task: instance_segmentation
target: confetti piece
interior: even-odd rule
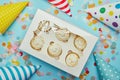
[[[86,72],[82,75],[87,76],[88,74]]]
[[[24,61],[25,60],[28,60],[30,58],[28,57],[30,56],[27,55],[23,56]]]
[[[60,12],[58,10],[54,10],[54,14],[56,15]]]
[[[25,13],[25,17],[28,17],[30,15],[27,13]]]
[[[102,28],[99,28],[99,31],[102,32]]]
[[[88,7],[89,8],[94,8],[95,6],[94,2],[93,4],[89,4]]]
[[[104,2],[102,0],[98,0],[98,4],[100,5]]]
[[[6,45],[6,43],[4,42],[2,42],[2,46],[5,47]]]
[[[111,53],[114,54],[115,54],[115,50],[112,50]]]
[[[94,23],[90,22],[89,21],[88,26],[92,26],[93,24]]]
[[[93,27],[93,30],[96,31],[97,29],[97,27]]]
[[[89,0],[88,8],[94,8],[95,6],[95,4],[93,0]]]
[[[101,14],[105,13],[106,9],[107,8],[102,7],[101,9],[100,7],[100,13],[103,13]]]
[[[93,19],[92,22],[93,24],[97,24],[95,23],[99,22],[95,19]]]
[[[107,44],[104,44],[104,48],[109,48],[109,44],[105,43]]]
[[[27,26],[25,25],[23,25],[22,28],[22,30],[25,30]]]
[[[83,75],[79,75],[81,76],[79,77],[81,80],[85,78],[84,77]]]
[[[101,20],[99,21],[104,21],[104,18],[102,17],[98,18]]]
[[[86,71],[86,74],[89,74],[89,71]]]
[[[11,45],[11,42],[6,43],[9,45]]]
[[[113,11],[109,11],[109,16],[113,16],[114,14],[114,12]]]
[[[19,52],[19,55],[22,56],[23,54],[23,52]]]
[[[73,0],[68,0],[69,5],[72,6],[73,6]]]
[[[115,7],[118,9],[120,9],[120,4],[117,4]]]
[[[41,76],[41,72],[37,70],[36,73],[38,76]]]
[[[107,38],[110,39],[113,37],[109,34],[107,34]]]
[[[92,19],[92,16],[89,12],[87,18],[88,20]]]
[[[88,68],[85,68],[85,71],[88,71]]]
[[[21,18],[21,21],[24,21],[25,19],[25,17]]]
[[[101,54],[101,55],[105,53],[102,51],[100,51],[99,54]]]
[[[20,62],[14,59],[11,60],[12,64],[14,64],[15,66],[19,66],[20,64]]]
[[[94,66],[96,66],[96,62],[94,62]]]
[[[8,49],[11,49],[12,47],[11,43],[10,45],[9,43],[7,46]]]
[[[105,62],[106,61],[108,64],[110,62],[110,58],[106,58]]]

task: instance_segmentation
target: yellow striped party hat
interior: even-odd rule
[[[19,15],[21,11],[25,8],[28,3],[29,2],[17,2],[19,3],[9,4],[0,6],[0,33],[3,34],[8,28],[12,23]]]

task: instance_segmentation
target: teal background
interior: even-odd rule
[[[120,71],[120,34],[117,33],[113,30],[109,28],[103,24],[99,22],[98,22],[95,24],[88,25],[88,24],[90,21],[86,19],[87,15],[86,13],[82,12],[79,11],[87,8],[87,5],[89,5],[82,0],[73,0],[73,6],[69,7],[71,8],[72,17],[70,17],[64,13],[60,11],[56,8],[52,7],[51,4],[48,3],[47,0],[28,0],[30,1],[30,5],[25,8],[24,10],[16,20],[10,27],[5,34],[0,36],[0,66],[12,66],[16,64],[12,63],[12,60],[17,60],[15,61],[19,62],[19,65],[28,65],[32,63],[32,64],[36,65],[40,65],[42,66],[39,71],[40,75],[38,76],[37,74],[33,75],[33,77],[29,80],[64,80],[68,79],[73,80],[78,80],[81,78],[76,78],[44,62],[40,60],[35,58],[36,57],[31,56],[24,52],[21,52],[24,54],[21,56],[17,54],[21,51],[18,48],[21,42],[24,37],[27,30],[32,20],[32,16],[35,14],[37,9],[41,9],[47,11],[49,11],[51,15],[52,14],[84,30],[98,37],[99,37],[99,39],[92,53],[95,52],[97,52],[100,57],[101,57],[110,64]],[[99,80],[99,78],[96,66],[95,65],[95,61],[93,57],[93,54],[91,54],[81,74],[85,76],[83,77],[87,80]],[[101,42],[100,32],[99,29],[102,29],[102,33],[108,45],[109,45],[108,48],[104,48],[104,44],[102,43]],[[5,3],[14,2],[23,1],[25,0],[0,0],[0,4],[2,5]],[[7,45],[9,43],[12,45],[17,47],[17,51],[16,53],[13,46],[11,49],[7,49]],[[102,0],[103,4],[111,3],[116,1],[118,0]],[[95,6],[100,6],[100,4],[98,4],[98,0],[93,0],[93,3],[97,5]],[[59,12],[60,13],[56,15],[54,14],[54,10],[58,10]],[[30,57],[26,60],[23,59],[24,55]],[[2,46],[3,43],[7,44],[6,45],[6,46]],[[108,38],[108,35],[112,36],[110,37],[112,38]],[[25,27],[25,29],[23,29],[23,24]],[[84,9],[81,7],[84,5]],[[114,49],[111,47],[115,47]],[[24,16],[27,15],[26,17]],[[95,28],[96,30],[93,29]],[[86,73],[87,71],[87,75]]]

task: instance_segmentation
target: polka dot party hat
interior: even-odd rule
[[[92,8],[85,10],[86,12],[90,14],[95,18],[104,23],[115,30],[119,32],[120,32],[120,0],[119,2],[111,3],[113,4],[108,4],[101,6],[93,8]]]
[[[29,80],[32,75],[41,67],[39,66],[13,66],[11,67],[0,67],[0,80]]]
[[[69,6],[68,1],[66,0],[48,0],[48,2],[52,4],[56,7],[60,9],[62,11],[66,13],[67,15],[72,16]]]
[[[100,76],[99,75],[100,79],[101,80],[120,80],[120,72],[117,72],[119,71],[114,68],[114,67],[107,63],[101,58],[96,54],[94,54],[94,57],[96,61],[98,71]]]
[[[3,34],[8,28],[12,23],[19,15],[22,10],[24,9],[28,2],[20,2],[13,4],[9,4],[1,6],[0,7],[0,33]]]

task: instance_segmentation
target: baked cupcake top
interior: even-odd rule
[[[79,36],[76,36],[74,40],[74,45],[78,50],[83,51],[85,48],[87,44],[86,40],[83,38]]]
[[[79,56],[77,53],[70,51],[69,50],[67,57],[66,55],[66,59],[65,60],[67,65],[71,67],[74,67],[78,64]]]
[[[57,39],[64,42],[67,42],[70,37],[70,32],[66,29],[57,29],[55,33]]]
[[[41,50],[42,46],[43,48],[44,42],[44,38],[41,36],[34,36],[30,42],[31,47],[36,50]]]
[[[54,57],[59,57],[60,56],[62,52],[62,48],[59,44],[52,42],[50,42],[50,44],[47,50],[48,50],[48,52],[49,56]]]

